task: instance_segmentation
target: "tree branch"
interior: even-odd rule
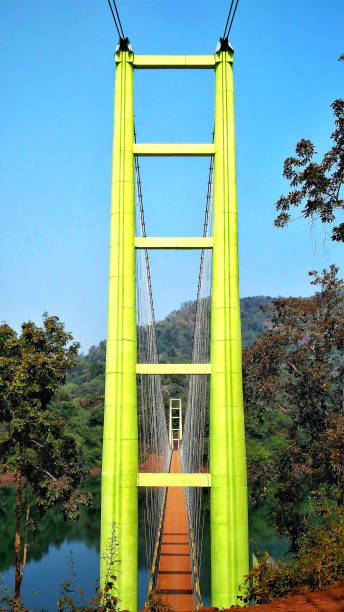
[[[43,444],[40,443],[34,439],[30,438],[32,439],[30,440],[38,446],[42,448],[43,448]]]
[[[301,372],[295,367],[293,363],[288,360],[286,362],[299,374],[301,375]]]
[[[282,406],[277,402],[276,403],[276,404],[280,409],[281,410],[285,413],[289,412],[287,410],[287,409]]]
[[[30,503],[28,503],[27,508],[25,522],[25,537],[24,541],[23,558],[21,572],[21,581],[23,578],[27,559],[28,539],[28,527],[29,519],[30,507]]]
[[[56,482],[57,482],[57,480],[51,473],[46,470],[47,469],[42,468],[42,471],[46,473],[50,478]]]

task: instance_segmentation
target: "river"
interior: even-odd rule
[[[92,508],[83,509],[79,520],[75,523],[65,523],[59,515],[52,510],[44,517],[29,548],[28,561],[22,586],[23,603],[31,610],[46,610],[50,612],[57,609],[57,599],[62,581],[72,580],[72,564],[76,573],[77,587],[81,588],[86,600],[94,595],[99,567],[100,503],[100,477],[92,477],[87,483],[87,488],[93,495]],[[14,488],[1,488],[0,493],[0,570],[2,577],[2,587],[12,588],[14,581],[14,554],[13,549],[15,522],[14,511]],[[268,509],[266,505],[258,510],[249,514],[250,553],[268,551],[274,558],[279,559],[287,552],[288,542],[277,534],[274,528],[268,525],[267,515]],[[201,578],[202,597],[204,605],[210,605],[210,556],[209,499],[205,494],[205,515]],[[143,526],[143,506],[139,502],[139,540],[138,605],[139,609],[143,608],[148,585]]]

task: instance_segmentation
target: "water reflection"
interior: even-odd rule
[[[25,605],[32,609],[56,610],[57,595],[61,582],[70,578],[71,574],[68,564],[68,556],[71,549],[75,558],[75,564],[79,582],[78,586],[83,589],[86,599],[95,593],[95,582],[98,575],[99,567],[100,511],[100,477],[93,477],[88,480],[86,487],[93,495],[92,508],[82,508],[80,520],[76,523],[66,523],[55,511],[50,510],[40,523],[28,553],[28,562],[23,582],[22,591]],[[0,569],[6,585],[11,586],[14,582],[14,555],[13,546],[15,529],[14,492],[13,488],[2,488],[0,492]],[[267,514],[269,508],[265,506],[250,514],[250,550],[256,552],[268,550],[274,558],[279,558],[287,551],[288,542],[278,536],[274,528],[268,526]],[[203,499],[204,517],[202,563],[200,576],[203,604],[210,605],[210,531],[209,492],[204,490]],[[139,494],[139,502],[138,601],[139,609],[143,608],[148,585],[143,518],[143,496]]]
[[[28,561],[22,586],[22,594],[25,605],[32,609],[56,610],[56,602],[60,584],[72,577],[68,560],[71,550],[75,559],[75,567],[78,577],[78,586],[83,589],[86,599],[94,595],[99,568],[100,516],[100,477],[92,477],[85,484],[86,490],[92,493],[93,498],[92,507],[82,509],[79,521],[75,523],[66,523],[56,511],[50,510],[42,520],[37,529],[34,540],[30,545],[28,553]],[[14,567],[15,497],[13,488],[1,488],[0,493],[0,572],[2,573],[4,586],[14,585]],[[139,594],[139,608],[143,608],[148,587],[148,577],[143,526],[143,499],[139,494],[139,547],[138,554],[139,574],[138,578]]]

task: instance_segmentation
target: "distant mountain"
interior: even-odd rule
[[[92,346],[86,355],[80,354],[77,365],[68,376],[66,382],[59,391],[53,404],[53,409],[58,415],[67,420],[70,432],[81,443],[86,459],[91,467],[100,465],[103,422],[103,412],[105,377],[105,365],[106,343],[103,339],[98,346]],[[190,362],[196,309],[196,302],[189,302],[182,304],[180,308],[170,313],[167,317],[156,324],[156,329],[160,362]],[[266,318],[260,307],[269,303],[273,298],[266,296],[241,298],[242,341],[244,346],[251,345],[259,333],[263,331]],[[162,382],[163,395],[167,406],[169,397],[173,396],[180,397],[185,401],[187,392],[185,376],[164,376]]]

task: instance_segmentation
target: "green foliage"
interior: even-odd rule
[[[191,358],[194,326],[196,310],[196,302],[189,301],[182,304],[179,310],[172,311],[164,320],[157,322],[156,327],[159,354],[159,358],[162,363],[172,362],[170,363],[190,362]]]
[[[288,157],[284,163],[283,176],[290,181],[290,193],[286,196],[281,196],[275,205],[278,214],[274,224],[278,227],[284,227],[291,221],[290,208],[303,206],[302,216],[311,220],[320,219],[323,224],[332,224],[341,213],[343,208],[344,160],[344,99],[337,99],[332,104],[335,120],[335,129],[331,136],[333,147],[325,154],[320,162],[315,161],[314,157],[316,153],[313,143],[309,140],[303,139],[298,142],[295,149],[297,157]],[[344,223],[342,222],[332,228],[332,240],[344,242]]]
[[[267,551],[259,560],[258,564],[252,568],[246,579],[246,583],[245,596],[241,597],[246,604],[253,601],[257,604],[267,603],[273,599],[278,598],[283,598],[289,595],[294,584],[295,575],[291,564],[281,561],[273,563]]]
[[[59,386],[65,379],[66,373],[75,365],[78,347],[78,343],[71,343],[72,337],[64,328],[58,318],[45,316],[41,329],[31,322],[22,324],[22,333],[19,337],[6,323],[0,327],[0,418],[4,426],[0,447],[2,459],[1,468],[3,472],[18,475],[25,479],[24,487],[27,491],[27,497],[34,499],[41,516],[49,507],[58,504],[66,518],[78,518],[78,496],[81,502],[86,501],[82,493],[76,490],[76,486],[87,474],[82,464],[80,449],[76,445],[75,439],[65,433],[65,422],[49,410],[49,403]]]
[[[0,441],[1,471],[16,476],[16,503],[15,507],[16,521],[15,550],[16,561],[15,582],[15,595],[18,606],[20,599],[20,589],[26,564],[29,534],[33,532],[37,524],[50,507],[56,507],[66,519],[77,519],[79,515],[79,505],[89,503],[89,496],[77,487],[87,474],[80,451],[74,438],[65,433],[65,421],[49,410],[49,403],[60,384],[64,382],[66,374],[75,364],[79,344],[72,342],[73,338],[57,317],[44,315],[42,328],[29,321],[23,324],[20,336],[6,324],[0,325],[0,420],[2,424]]]
[[[245,599],[248,602],[253,600],[257,603],[267,603],[275,598],[282,598],[288,596],[293,589],[304,588],[315,590],[320,590],[335,583],[344,581],[344,508],[336,502],[329,502],[326,498],[312,501],[308,518],[308,527],[298,544],[298,553],[289,562],[281,561],[274,562],[267,552],[263,555],[256,566],[252,568],[246,580],[247,588],[247,595]]]
[[[248,441],[249,477],[253,503],[257,504],[265,497],[275,498],[274,518],[280,532],[291,537],[295,548],[297,541],[305,526],[302,518],[307,510],[307,500],[311,491],[323,486],[327,488],[329,494],[342,502],[344,493],[343,466],[344,457],[343,442],[342,393],[344,381],[344,370],[342,353],[344,344],[343,282],[337,278],[337,268],[331,265],[330,270],[324,270],[320,277],[316,272],[311,272],[312,284],[319,288],[313,297],[305,299],[297,298],[277,299],[268,307],[271,317],[268,331],[258,337],[254,345],[244,350],[243,357],[244,391],[248,438],[255,441],[253,452]]]
[[[298,558],[296,565],[296,572],[301,577],[302,583],[309,585],[313,590],[319,590],[331,584],[344,581],[344,508],[338,504],[320,496],[320,499],[312,502],[308,529],[299,541]]]

